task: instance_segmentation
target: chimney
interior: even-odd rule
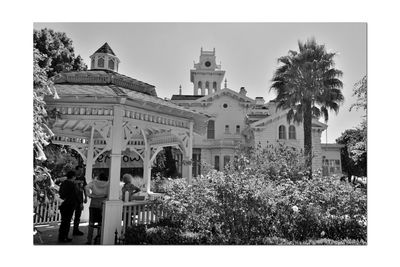
[[[256,96],[255,101],[257,105],[261,105],[265,104],[265,101],[263,97],[257,97]]]
[[[246,96],[247,92],[245,88],[246,87],[241,87],[239,93],[245,96]]]

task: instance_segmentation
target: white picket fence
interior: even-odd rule
[[[152,200],[139,201],[125,202],[123,204],[122,220],[123,230],[125,232],[126,228],[133,225],[146,224],[152,223],[156,222],[165,216],[164,212],[161,209],[160,204],[156,203]],[[36,225],[57,223],[61,222],[61,215],[59,209],[60,202],[56,200],[50,203],[40,205],[34,208],[34,218],[33,223]],[[152,199],[155,199],[160,197],[159,195],[155,195]]]
[[[123,216],[122,220],[123,226],[123,232],[126,232],[127,227],[134,225],[154,223],[158,221],[165,216],[165,215],[161,208],[160,204],[156,203],[152,201],[136,201],[132,202],[124,202],[123,207]]]
[[[42,204],[38,206],[34,207],[34,217],[33,222],[35,225],[42,224],[46,224],[57,223],[61,221],[61,215],[59,209],[60,202],[56,200],[54,201],[46,204]]]

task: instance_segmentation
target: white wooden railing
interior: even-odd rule
[[[59,209],[59,205],[62,203],[58,200],[54,200],[54,201],[50,203],[44,204],[34,207],[34,218],[33,223],[36,224],[44,224],[57,223],[61,221],[61,215]]]
[[[127,227],[134,225],[154,223],[158,221],[165,216],[165,215],[161,208],[160,204],[153,201],[135,201],[131,202],[123,202],[123,215],[122,219],[123,225],[123,232],[126,232]]]

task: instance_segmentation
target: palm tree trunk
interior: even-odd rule
[[[305,106],[305,110],[303,114],[303,119],[304,139],[304,148],[305,162],[306,166],[309,171],[309,178],[312,178],[312,120],[311,107],[311,103],[307,102]]]

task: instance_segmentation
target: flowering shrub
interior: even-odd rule
[[[314,174],[311,180],[304,170],[303,160],[299,158],[295,150],[279,145],[275,149],[250,151],[238,155],[232,164],[226,168],[225,172],[210,171],[204,176],[194,178],[192,184],[188,185],[184,180],[180,179],[168,181],[165,187],[166,197],[161,201],[164,209],[170,215],[172,220],[179,223],[180,232],[192,233],[197,234],[202,244],[266,244],[273,243],[271,238],[283,239],[292,244],[312,240],[324,239],[335,240],[350,239],[367,241],[366,211],[366,192],[331,177],[323,177],[319,174]]]

